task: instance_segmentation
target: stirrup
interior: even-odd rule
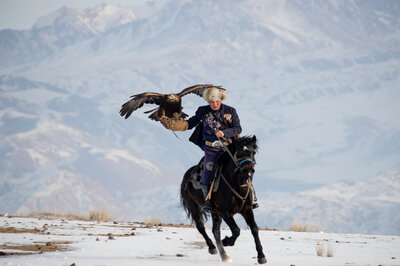
[[[259,204],[256,202],[252,204],[252,209],[255,209],[259,207]]]

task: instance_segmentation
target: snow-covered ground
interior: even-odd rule
[[[69,265],[74,264],[79,265],[252,265],[257,264],[255,247],[250,230],[244,228],[235,246],[226,248],[227,252],[233,262],[221,262],[219,255],[210,255],[202,237],[195,228],[171,226],[148,226],[142,223],[120,221],[116,222],[99,222],[75,220],[51,220],[21,217],[8,217],[2,216],[0,220],[0,255],[0,265]],[[260,230],[260,236],[269,265],[400,265],[400,236],[365,235],[351,234],[312,233]],[[32,255],[4,255],[4,253],[28,251],[6,249],[5,246],[21,246],[28,245],[47,246],[59,246],[58,250],[51,252],[36,253]],[[317,250],[322,246],[334,256],[317,256]],[[229,229],[223,228],[221,236],[230,235]],[[211,229],[206,230],[211,236]],[[61,251],[62,246],[68,250]],[[110,239],[110,233],[114,239]],[[65,242],[69,244],[58,244]]]

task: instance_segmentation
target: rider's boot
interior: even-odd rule
[[[209,190],[209,186],[205,185],[201,185],[202,193],[203,191],[204,201],[205,201],[203,205],[201,207],[201,211],[205,213],[210,213],[211,207],[210,209],[209,200],[206,200],[206,198],[208,194]]]
[[[252,207],[252,209],[255,209],[259,207],[259,204],[257,202],[253,202]]]

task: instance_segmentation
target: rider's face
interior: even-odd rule
[[[209,101],[208,103],[211,109],[215,111],[219,110],[219,109],[221,106],[222,100],[220,99],[217,101]]]

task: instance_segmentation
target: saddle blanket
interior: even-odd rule
[[[192,184],[194,189],[198,190],[201,189],[201,179],[203,171],[203,161],[204,157],[203,157],[195,168],[192,169],[190,181]],[[220,178],[220,175],[217,175],[219,169],[218,168],[214,171],[214,175],[211,181],[212,182],[214,182],[213,188],[213,192],[215,192],[218,190]]]

